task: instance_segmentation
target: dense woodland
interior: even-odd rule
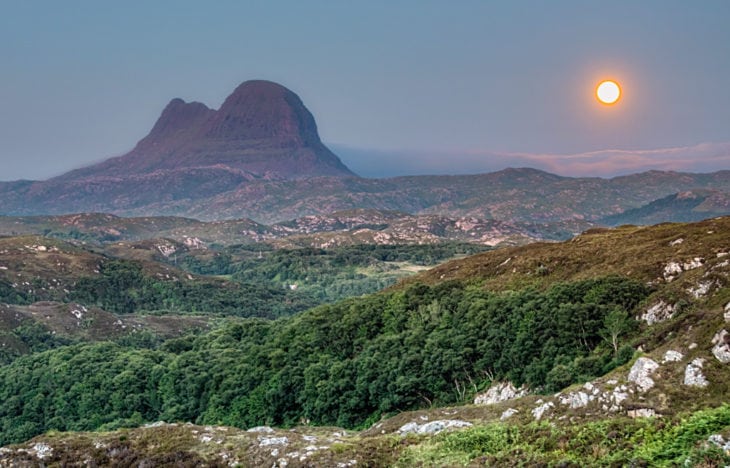
[[[457,256],[473,254],[491,249],[491,247],[475,244],[450,242],[437,244],[415,245],[358,245],[324,249],[309,248],[293,249],[275,249],[265,244],[241,245],[222,248],[211,255],[196,255],[196,250],[180,258],[180,266],[194,273],[204,275],[229,275],[233,281],[288,287],[295,284],[298,291],[309,295],[319,302],[330,302],[354,296],[359,296],[377,291],[393,284],[405,274],[399,269],[402,263],[420,266],[432,266]]]
[[[529,289],[500,293],[488,292],[477,284],[450,282],[431,287],[417,284],[404,289],[323,305],[286,319],[230,319],[211,332],[161,342],[144,335],[122,341],[65,346],[19,358],[0,368],[0,445],[23,440],[48,430],[85,430],[137,425],[150,420],[187,421],[245,427],[266,424],[286,426],[308,421],[314,424],[335,424],[349,428],[365,426],[390,413],[416,408],[467,401],[492,380],[506,379],[544,391],[553,391],[573,382],[592,378],[631,358],[632,348],[612,345],[625,343],[636,324],[629,313],[650,293],[643,284],[616,276],[599,279],[557,284],[544,291]]]

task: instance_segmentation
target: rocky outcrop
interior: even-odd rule
[[[516,409],[512,408],[509,408],[503,412],[500,417],[500,421],[504,421],[519,413],[520,412]]]
[[[701,358],[697,358],[687,365],[685,369],[684,380],[684,385],[702,388],[706,387],[709,383],[705,377],[702,372],[702,368],[705,360]]]
[[[544,403],[542,399],[537,401],[538,406],[534,408],[531,412],[534,418],[538,421],[551,410],[555,407],[554,403],[551,401],[545,402]]]
[[[722,363],[730,363],[730,334],[724,328],[714,336],[712,340],[713,347],[712,350],[713,355]]]
[[[456,429],[470,427],[474,424],[469,422],[460,420],[439,420],[437,421],[432,421],[427,423],[419,424],[416,422],[411,422],[404,425],[398,430],[398,434],[405,435],[410,433],[417,434],[435,434],[448,429]]]
[[[639,318],[644,321],[649,325],[662,322],[671,318],[676,310],[676,305],[669,304],[662,300],[648,308],[645,313]]]
[[[528,394],[528,390],[524,386],[518,389],[510,382],[498,382],[500,383],[493,384],[485,393],[479,394],[475,397],[474,402],[475,405],[489,405],[522,397]]]
[[[667,351],[666,351],[662,360],[662,363],[675,362],[679,362],[685,357],[682,353],[675,350],[669,350]]]
[[[666,282],[670,282],[677,278],[681,273],[701,267],[704,263],[705,259],[701,257],[695,257],[685,262],[681,262],[673,261],[666,264],[663,270],[663,276]]]
[[[655,410],[651,408],[638,408],[640,409],[628,410],[627,415],[631,418],[637,418],[656,417],[658,416]]]
[[[638,389],[643,392],[647,391],[655,385],[654,381],[650,376],[659,366],[659,364],[649,358],[641,357],[636,360],[628,375],[628,381],[635,383]]]

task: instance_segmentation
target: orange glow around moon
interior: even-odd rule
[[[603,104],[610,105],[614,104],[619,101],[621,94],[621,89],[619,85],[616,81],[610,80],[606,80],[599,83],[596,89],[596,96],[599,101]]]

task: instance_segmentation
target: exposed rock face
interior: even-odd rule
[[[676,309],[675,305],[665,303],[662,299],[660,301],[647,309],[647,310],[640,318],[649,325],[662,322],[672,317]]]
[[[250,174],[256,177],[295,178],[315,176],[354,176],[320,140],[314,118],[296,94],[281,85],[268,81],[256,80],[244,82],[227,98],[219,110],[213,110],[198,102],[187,103],[178,98],[172,100],[165,109],[149,134],[128,154],[108,160],[96,165],[70,172],[56,180],[65,180],[127,176],[137,174],[148,174],[158,171],[178,171],[188,168],[217,167]]]
[[[500,417],[501,422],[510,418],[520,412],[516,409],[512,408],[509,408],[503,412]]]
[[[704,263],[706,259],[699,257],[694,258],[682,263],[678,262],[670,262],[665,265],[663,272],[663,276],[666,282],[670,282],[672,281],[683,272],[695,269],[701,267]]]
[[[610,412],[616,412],[620,410],[624,401],[629,397],[629,392],[634,392],[625,385],[616,386],[617,381],[610,381],[606,384],[615,386],[611,391],[607,389],[603,390],[596,384],[589,382],[584,385],[582,390],[574,391],[564,394],[555,395],[559,403],[572,409],[586,408],[590,403],[595,402],[605,411]]]
[[[398,431],[402,436],[409,433],[420,434],[434,434],[442,431],[446,429],[456,429],[460,428],[471,427],[472,423],[460,420],[439,420],[421,424],[414,422],[408,423],[402,426]]]
[[[589,402],[595,399],[590,395],[584,392],[580,391],[578,392],[572,392],[565,395],[561,395],[559,398],[560,403],[568,406],[572,409],[582,408],[587,406]]]
[[[702,372],[702,368],[704,363],[704,359],[700,358],[695,358],[691,363],[686,366],[684,378],[684,385],[691,386],[703,388],[710,384],[705,377]]]
[[[656,417],[658,416],[654,409],[648,408],[639,408],[641,409],[629,410],[627,413],[628,416],[632,418]]]
[[[539,420],[556,405],[551,401],[541,404],[542,400],[538,400],[539,405],[531,411],[534,418],[539,421]]]
[[[725,363],[730,363],[730,334],[724,328],[714,336],[712,340],[712,344],[715,345],[712,349],[713,354],[720,362]]]
[[[653,379],[650,376],[660,365],[650,358],[642,357],[637,359],[637,360],[631,369],[628,376],[628,380],[636,384],[640,391],[646,391],[653,387],[655,383]]]
[[[663,276],[666,281],[670,282],[675,279],[677,275],[681,274],[683,270],[681,264],[674,262],[669,262],[664,268],[663,272]]]
[[[677,351],[673,350],[670,350],[666,351],[663,358],[662,363],[673,362],[679,362],[684,358],[683,354]]]
[[[499,382],[501,383],[493,384],[485,393],[479,394],[475,397],[474,402],[475,405],[489,405],[513,399],[519,398],[528,394],[528,390],[524,386],[517,390],[511,382]]]
[[[698,299],[702,297],[707,295],[712,288],[717,284],[713,281],[701,281],[695,286],[688,289],[687,292],[691,294],[694,298]]]

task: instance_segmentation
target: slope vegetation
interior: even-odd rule
[[[728,464],[725,445],[730,435],[730,412],[725,404],[730,387],[730,348],[726,320],[730,321],[730,217],[702,222],[587,232],[568,242],[500,249],[446,264],[380,294],[319,307],[287,319],[232,321],[201,336],[172,339],[158,346],[144,348],[106,343],[65,347],[21,358],[0,369],[0,429],[4,443],[18,442],[48,430],[108,430],[162,419],[176,424],[97,434],[52,433],[0,452],[6,460],[44,460],[58,464],[72,456],[107,462],[124,454],[125,460],[194,460],[199,462],[302,466],[314,464],[443,465],[540,463],[550,465],[621,465]],[[259,426],[248,432],[211,426],[219,424],[244,428],[266,424],[284,427],[304,425],[292,431]],[[312,424],[368,429],[360,432],[308,427]],[[210,426],[185,426],[184,421]]]

